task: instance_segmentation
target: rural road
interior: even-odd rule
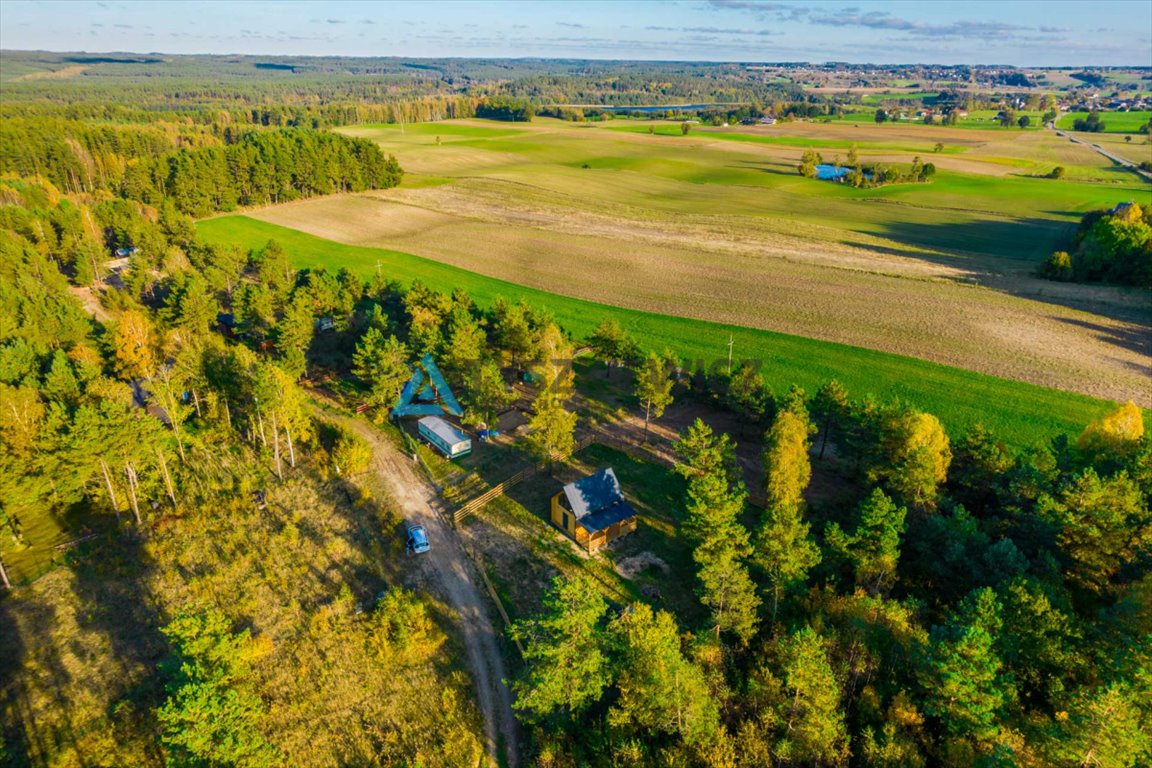
[[[514,768],[518,765],[517,728],[510,692],[504,681],[507,677],[495,630],[487,612],[486,599],[478,587],[472,564],[455,530],[434,510],[435,494],[416,467],[411,458],[378,434],[375,429],[361,420],[324,412],[324,418],[337,421],[369,442],[373,449],[374,467],[407,523],[424,525],[432,547],[430,552],[421,556],[423,565],[432,572],[442,595],[458,616],[469,665],[475,681],[477,702],[484,720],[487,749],[495,765],[499,765],[498,749],[502,743],[504,751],[504,765]]]
[[[1113,154],[1097,145],[1079,138],[1065,131],[1056,128],[1049,122],[1048,127],[1054,130],[1055,134],[1060,137],[1069,139],[1071,142],[1083,145],[1095,151],[1113,162],[1130,169],[1134,171],[1139,175],[1152,179],[1152,175],[1139,168],[1138,164]]]

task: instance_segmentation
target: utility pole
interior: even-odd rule
[[[734,342],[734,338],[732,334],[730,334],[730,338],[728,344],[728,359],[727,372],[730,376],[732,369],[732,355]]]

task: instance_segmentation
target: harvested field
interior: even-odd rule
[[[782,393],[795,384],[813,391],[829,379],[836,378],[855,396],[871,394],[880,399],[901,398],[939,416],[955,435],[980,422],[1014,446],[1027,446],[1062,432],[1078,433],[1088,421],[1110,407],[1106,402],[1077,394],[994,377],[912,358],[804,337],[594,303],[501,280],[400,251],[347,245],[238,215],[200,222],[199,232],[207,242],[257,249],[273,238],[280,242],[298,267],[346,268],[365,277],[377,270],[403,283],[418,279],[436,290],[466,289],[482,307],[500,296],[546,308],[577,338],[585,338],[603,318],[614,317],[650,350],[670,349],[690,364],[716,364],[725,357],[729,341],[733,341],[736,358],[760,361],[762,374],[769,385]]]
[[[527,125],[471,120],[397,126],[356,126],[343,131],[372,139],[397,156],[409,174],[401,189],[288,204],[249,213],[255,218],[346,244],[399,250],[542,291],[617,306],[793,334],[894,353],[1079,393],[1152,405],[1152,358],[1148,342],[1152,303],[1146,293],[1114,287],[1056,284],[1033,277],[1036,264],[1067,242],[1081,213],[1131,199],[1152,203],[1152,186],[1093,152],[1045,130],[951,128],[910,124],[794,123],[734,128],[695,127],[684,137],[676,124],[618,119],[595,125],[542,119]],[[929,184],[895,184],[868,191],[801,178],[795,171],[802,151],[812,146],[832,160],[855,144],[863,160],[907,167],[914,155],[937,164],[938,173]],[[1058,182],[1040,177],[1062,164],[1068,175]]]
[[[1149,346],[1138,339],[1150,320],[1146,300],[1135,292],[1103,287],[1089,288],[1041,281],[1010,259],[984,259],[977,268],[970,259],[940,254],[931,259],[783,234],[753,221],[736,223],[708,216],[667,219],[639,219],[524,199],[503,182],[469,180],[448,186],[314,200],[255,211],[252,217],[344,243],[397,249],[526,286],[606,304],[784,332],[918,357],[985,373],[1106,398],[1152,404],[1146,381],[1152,372]]]

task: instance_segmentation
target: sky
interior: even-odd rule
[[[398,0],[394,2],[285,0],[0,0],[0,49],[64,51],[436,57],[507,57],[735,61],[836,61],[884,63],[999,64],[1023,66],[1152,65],[1152,0],[851,0],[847,2],[751,0]]]

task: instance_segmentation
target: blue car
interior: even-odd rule
[[[410,553],[419,554],[429,551],[430,545],[425,531],[422,526],[417,525],[408,527],[407,549]]]

